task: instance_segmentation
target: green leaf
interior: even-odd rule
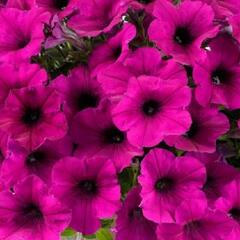
[[[132,182],[133,184],[134,174],[133,169],[130,167],[126,168],[119,174],[119,180],[121,188],[121,192],[123,196],[131,189],[133,185]]]
[[[96,233],[96,239],[99,240],[113,240],[113,238],[111,232],[108,230],[110,229],[102,228]]]
[[[65,230],[61,235],[64,237],[71,237],[76,235],[76,233],[73,229],[69,228],[65,229]]]
[[[181,0],[173,0],[173,4],[175,4],[176,5],[181,3]]]
[[[96,239],[96,235],[94,234],[90,235],[84,235],[84,239]]]
[[[114,221],[114,219],[103,219],[102,218],[101,223],[102,228],[109,228],[113,225]]]

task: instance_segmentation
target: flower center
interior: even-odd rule
[[[54,0],[54,5],[56,9],[62,10],[63,9],[68,5],[69,1],[70,0]]]
[[[27,107],[25,110],[23,115],[22,118],[23,123],[30,126],[36,125],[38,123],[42,116],[42,112],[40,108],[35,108]]]
[[[222,67],[219,67],[212,72],[211,77],[213,84],[218,85],[228,82],[230,79],[231,81],[232,74],[226,69]]]
[[[97,106],[99,102],[99,97],[95,94],[89,91],[84,91],[86,92],[82,92],[77,98],[76,100],[78,110],[80,111],[86,108],[93,107],[97,107]]]
[[[114,126],[113,126],[111,127],[110,127],[104,130],[103,133],[104,139],[106,143],[113,144],[119,144],[123,142],[125,138],[124,132],[121,131]]]
[[[3,153],[1,149],[0,150],[0,162],[2,162],[5,158]]]
[[[240,208],[235,208],[235,207],[229,210],[231,211],[228,212],[230,216],[231,217],[237,221],[240,221]]]
[[[193,121],[190,127],[190,128],[185,134],[186,137],[191,138],[195,137],[198,132],[199,128],[198,124],[194,121]]]
[[[213,187],[214,187],[215,182],[214,177],[213,177],[209,175],[207,175],[207,177],[206,181],[203,186],[203,188],[204,190],[209,189]]]
[[[142,106],[142,110],[145,115],[149,116],[153,116],[157,113],[159,112],[160,106],[159,102],[153,99],[152,99],[145,101]]]
[[[0,3],[0,7],[2,5],[6,5],[8,1],[9,0],[1,0]]]
[[[193,40],[193,38],[188,28],[186,27],[177,27],[174,36],[175,43],[176,41],[179,45],[183,45],[183,46],[191,44]]]
[[[143,4],[148,4],[154,1],[155,0],[139,0],[137,1]]]
[[[157,181],[155,184],[155,189],[160,192],[166,192],[172,189],[172,188],[174,184],[174,183],[173,179],[172,179],[168,177],[164,177],[162,178],[161,178],[158,180]]]
[[[120,45],[119,47],[118,47],[114,49],[113,50],[113,54],[115,59],[118,59],[120,56],[122,52],[122,49]]]
[[[22,39],[18,41],[17,46],[18,49],[22,49],[26,47],[29,43],[31,39],[28,37],[23,37]]]
[[[38,206],[36,204],[32,203],[26,206],[22,209],[22,213],[23,213],[25,217],[26,215],[28,219],[33,220],[39,220],[43,218],[43,216],[42,212]]]
[[[198,220],[194,220],[190,222],[188,222],[188,223],[184,225],[184,230],[186,233],[190,233],[194,231],[197,231],[201,226],[201,222]]]
[[[78,185],[79,190],[80,188],[81,193],[88,195],[91,195],[96,193],[97,191],[97,186],[95,181],[93,180],[83,180],[79,182]]]
[[[35,166],[44,160],[45,156],[44,152],[40,151],[36,151],[31,153],[27,156],[26,162],[27,166],[31,167]]]
[[[137,207],[133,209],[129,212],[129,217],[131,220],[138,219],[142,218],[143,216],[142,209],[139,207]]]

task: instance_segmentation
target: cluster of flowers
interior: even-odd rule
[[[102,219],[114,219],[111,229],[116,240],[238,240],[240,232],[240,174],[237,169],[240,165],[239,119],[240,99],[240,1],[230,0],[185,0],[181,1],[155,0],[10,0],[0,3],[0,155],[1,160],[0,175],[1,186],[0,199],[0,240],[59,240],[64,229],[71,228],[85,235],[92,235],[101,227]],[[57,58],[48,54],[49,49],[58,49],[64,56],[65,63],[70,63],[66,74]],[[54,76],[46,64],[54,62],[59,71]],[[130,169],[135,174],[129,179],[123,174]],[[131,186],[124,191],[126,184]]]

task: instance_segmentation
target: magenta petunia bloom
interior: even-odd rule
[[[104,43],[96,47],[91,54],[89,61],[89,65],[93,72],[92,74],[95,75],[100,71],[105,68],[109,65],[114,63],[117,62],[122,62],[130,52],[128,43],[135,37],[136,33],[136,31],[135,26],[129,23],[126,23],[118,33],[114,36],[110,38]]]
[[[150,39],[156,42],[157,44],[165,54],[172,55],[175,60],[184,64],[190,64],[194,62],[194,60],[203,58],[205,56],[204,51],[201,47],[203,41],[216,35],[219,29],[213,25],[214,13],[211,7],[200,1],[193,2],[189,1],[186,1],[176,6],[167,1],[158,1],[156,5],[155,4],[154,14],[157,19],[153,21],[149,28],[149,33]]]
[[[87,108],[96,108],[99,104],[100,101],[103,96],[103,94],[98,82],[97,83],[96,79],[91,77],[89,69],[87,67],[79,66],[71,71],[68,76],[61,75],[51,83],[51,87],[52,86],[61,93],[66,102],[65,107],[64,105],[64,110],[67,114],[71,116]]]
[[[164,139],[169,145],[173,145],[177,148],[187,151],[204,152],[215,152],[216,148],[216,140],[222,135],[228,131],[230,127],[228,118],[224,114],[219,111],[217,107],[213,106],[204,108],[199,105],[193,100],[191,104],[188,109],[190,113],[192,118],[192,122],[191,126],[183,135],[179,136],[168,136]]]
[[[239,239],[240,229],[240,197],[239,193],[240,189],[240,183],[239,179],[237,179],[225,187],[223,193],[222,197],[217,200],[215,205],[217,210],[218,210],[222,211],[226,213],[232,218],[234,222],[233,225],[233,229],[232,233],[225,238],[227,240],[237,240]]]
[[[184,108],[190,103],[191,93],[190,89],[186,86],[182,86],[182,84],[172,83],[168,82],[156,77],[142,76],[138,78],[131,78],[126,92],[119,103],[113,110],[113,121],[120,130],[127,131],[127,136],[130,143],[137,146],[151,147],[159,143],[163,139],[164,135],[177,135],[182,134],[187,131],[191,124],[191,119],[189,113]]]
[[[141,148],[133,146],[129,143],[127,139],[126,132],[120,131],[114,124],[110,112],[110,105],[108,102],[104,102],[98,109],[88,109],[76,115],[73,122],[70,132],[73,140],[73,142],[77,144],[76,150],[74,154],[79,157],[86,155],[90,157],[96,155],[101,155],[112,160],[118,172],[131,164],[131,159],[135,156],[140,156],[144,153]]]
[[[208,52],[206,60],[196,62],[193,69],[193,74],[194,80],[197,86],[195,91],[196,99],[201,105],[205,106],[211,103],[221,104],[229,108],[240,108],[240,96],[238,92],[240,91],[240,69],[239,65],[240,55],[240,49],[239,44],[229,35],[225,34],[217,36],[209,45],[211,51]]]
[[[154,76],[159,77],[170,82],[174,80],[175,81],[180,84],[185,85],[187,84],[187,78],[186,73],[183,67],[179,64],[172,60],[163,61],[161,57],[161,53],[157,49],[148,47],[142,47],[131,53],[128,56],[122,63],[120,62],[114,64],[102,70],[98,75],[98,80],[101,84],[105,93],[107,94],[107,96],[114,100],[120,99],[127,89],[128,84],[130,77],[138,77],[142,75]]]
[[[201,161],[204,165],[206,169],[206,178],[203,186],[202,189],[206,195],[210,207],[213,207],[213,205],[217,198],[219,198],[224,192],[224,187],[236,178],[238,178],[239,174],[237,170],[235,169],[230,165],[222,161],[221,156],[217,153],[208,154],[206,153],[187,153],[187,156],[193,157]]]
[[[24,63],[16,66],[11,64],[1,64],[0,67],[0,106],[1,108],[4,104],[6,99],[9,94],[10,91],[14,89],[19,89],[23,87],[42,85],[46,80],[47,82],[47,74],[45,70],[41,69],[40,69],[39,65],[33,64]]]
[[[50,185],[51,181],[51,177],[52,169],[55,163],[63,157],[71,155],[72,151],[72,144],[69,138],[66,137],[60,140],[52,142],[48,140],[38,148],[32,151],[29,151],[12,141],[8,145],[8,150],[10,153],[9,155],[3,163],[1,171],[1,179],[3,179],[5,185],[9,188],[13,186],[20,180],[30,175],[36,175],[43,180],[46,184]]]
[[[177,208],[175,216],[176,223],[168,223],[160,224],[157,230],[158,239],[161,240],[165,239],[178,240],[225,240],[226,238],[233,228],[232,221],[227,215],[219,211],[213,211],[209,210],[206,199],[203,197],[197,200],[187,200],[181,204],[181,206]]]
[[[63,137],[67,131],[67,124],[66,119],[61,109],[62,100],[58,93],[54,89],[41,86],[36,87],[29,87],[11,91],[0,114],[0,129],[7,132],[12,138],[20,143],[20,145],[28,149],[33,150],[39,146],[47,139],[54,141]]]
[[[157,239],[156,234],[156,230],[157,224],[150,221],[146,219],[143,215],[142,210],[139,206],[141,201],[140,195],[139,195],[141,188],[139,187],[134,187],[128,194],[124,202],[122,207],[117,214],[116,227],[116,240],[147,240],[145,239],[151,240],[155,240]]]
[[[183,200],[191,198],[191,199],[198,198],[202,193],[200,189],[203,186],[206,176],[204,165],[196,159],[192,157],[175,157],[174,154],[166,150],[160,149],[152,149],[146,156],[142,162],[141,167],[141,174],[139,178],[139,181],[142,188],[141,193],[142,200],[141,205],[145,217],[157,223],[168,222],[173,222],[174,212],[176,208]]]
[[[58,240],[68,238],[92,238],[111,237],[117,240],[240,240],[240,131],[240,0],[0,0],[0,223],[0,240]]]
[[[71,220],[71,214],[70,210],[62,206],[58,200],[53,195],[49,194],[48,189],[44,183],[38,178],[34,176],[29,176],[15,186],[14,193],[8,191],[0,192],[0,238],[6,240],[50,240],[59,240],[60,234],[68,225]]]
[[[66,157],[56,164],[53,170],[53,192],[63,203],[72,209],[72,220],[70,226],[84,234],[93,234],[100,227],[100,223],[99,219],[104,218],[109,218],[120,208],[120,188],[118,184],[117,178],[114,165],[110,160],[101,157],[91,158],[84,158]]]
[[[26,61],[30,62],[30,56],[38,54],[41,48],[41,43],[44,39],[44,35],[43,30],[44,22],[48,21],[50,16],[48,13],[44,13],[40,10],[36,8],[29,11],[22,11],[18,9],[10,8],[4,8],[0,10],[0,19],[1,23],[0,34],[0,62],[8,62],[21,63],[22,61]]]
[[[121,22],[121,17],[126,11],[128,7],[127,2],[130,0],[90,0],[86,2],[86,0],[78,0],[76,7],[78,10],[74,16],[72,16],[68,22],[68,25],[77,32],[80,36],[95,36],[101,33],[105,33],[110,31],[114,26]]]

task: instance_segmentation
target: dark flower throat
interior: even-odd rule
[[[54,0],[54,5],[56,9],[62,10],[63,9],[68,5],[69,1],[70,0]]]
[[[79,190],[80,188],[81,194],[89,195],[93,195],[97,193],[97,185],[95,181],[93,180],[83,180],[79,182],[78,185]]]
[[[23,216],[28,218],[28,220],[41,220],[43,218],[43,214],[39,207],[35,204],[33,203],[31,203],[27,205],[22,209],[22,212]]]
[[[103,131],[104,142],[110,144],[119,144],[123,142],[125,138],[124,132],[120,131],[119,129],[114,126],[107,128]]]
[[[237,221],[239,221],[240,223],[240,208],[235,207],[233,208],[228,212],[230,216],[231,217]]]
[[[151,99],[146,101],[145,101],[142,106],[142,110],[143,112],[146,116],[153,116],[159,112],[160,108],[160,104],[157,100]]]
[[[23,123],[31,127],[37,124],[42,117],[42,112],[40,108],[36,107],[37,108],[27,107],[24,111],[24,113],[22,117],[22,119]]]
[[[179,44],[180,45],[185,46],[191,44],[193,42],[193,38],[188,28],[186,27],[178,27],[175,32],[174,37],[175,42]]]
[[[157,181],[155,184],[155,189],[160,192],[166,192],[172,189],[172,188],[174,184],[174,183],[173,179],[172,179],[168,177],[164,177],[162,178],[161,178],[158,180]]]
[[[213,84],[218,85],[222,84],[227,83],[231,80],[232,76],[231,72],[226,69],[227,68],[221,67],[219,67],[213,71],[211,75],[211,77]]]
[[[77,95],[76,103],[78,111],[80,111],[87,108],[91,107],[96,108],[99,102],[99,97],[95,94],[94,93],[89,91],[84,91],[86,92],[82,92],[78,97]]]
[[[40,151],[36,151],[31,153],[27,156],[26,163],[26,165],[29,167],[33,167],[37,165],[38,165],[44,161],[45,157],[46,157],[44,152]]]
[[[190,128],[185,134],[186,137],[191,138],[195,137],[199,130],[199,127],[197,122],[193,121],[190,127]]]

